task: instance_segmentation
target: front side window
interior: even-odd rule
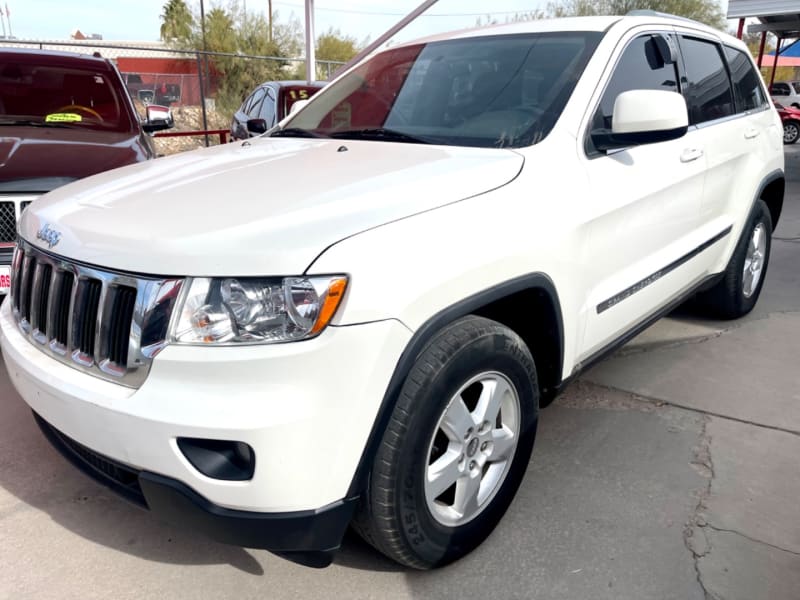
[[[264,119],[269,127],[275,123],[275,94],[272,89],[268,88],[260,108],[259,114],[259,118]]]
[[[720,47],[716,43],[696,38],[682,36],[680,41],[683,54],[687,81],[685,93],[689,114],[690,124],[699,124],[728,116],[734,114],[733,94],[727,71],[720,52]]]
[[[761,77],[756,71],[750,58],[742,51],[725,46],[725,53],[728,61],[736,102],[737,112],[743,112],[760,108],[765,105],[766,99],[761,84]]]
[[[611,130],[614,104],[618,96],[623,92],[642,89],[678,92],[678,77],[675,64],[665,57],[660,49],[655,35],[644,35],[633,40],[626,48],[620,58],[608,83],[592,121],[592,130],[602,129]]]
[[[276,135],[304,132],[308,134],[341,138],[415,142],[484,147],[521,147],[536,143],[545,137],[555,124],[602,35],[598,32],[564,32],[461,39],[407,46],[381,53],[323,90]]]
[[[113,85],[109,73],[71,67],[60,67],[0,61],[0,124],[45,126],[117,131],[130,131],[133,125],[124,108],[123,99],[120,95],[118,86]]]
[[[244,103],[244,113],[250,118],[257,118],[259,108],[266,92],[265,88],[257,88]]]

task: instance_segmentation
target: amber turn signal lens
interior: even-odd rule
[[[326,327],[334,315],[344,295],[347,284],[347,279],[341,278],[332,281],[325,296],[319,317],[311,330],[312,334],[317,333]]]

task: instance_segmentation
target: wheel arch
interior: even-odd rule
[[[768,175],[761,183],[753,201],[754,203],[760,199],[765,202],[770,212],[770,216],[772,221],[773,231],[777,226],[782,210],[786,183],[783,170],[776,170]]]
[[[509,280],[477,293],[439,311],[417,329],[399,359],[388,385],[348,492],[348,497],[359,495],[366,485],[372,461],[400,394],[403,384],[415,361],[441,329],[460,318],[472,314],[495,320],[513,330],[525,341],[535,361],[543,405],[553,398],[560,388],[564,348],[564,332],[560,301],[554,283],[546,274],[532,273]]]

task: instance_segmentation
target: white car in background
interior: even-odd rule
[[[23,213],[13,266],[11,297],[0,309],[0,343],[10,378],[51,443],[82,470],[158,516],[231,543],[265,549],[317,566],[328,564],[350,522],[377,549],[405,566],[427,569],[454,561],[482,543],[502,517],[528,468],[541,408],[581,372],[695,293],[720,319],[741,317],[754,307],[766,277],[772,230],[780,216],[785,186],[781,123],[745,44],[697,22],[651,14],[633,16],[546,20],[441,35],[383,50],[335,80],[268,135],[127,167],[68,185],[42,197]]]
[[[782,82],[774,82],[770,88],[771,95],[774,100],[782,105],[800,109],[800,81],[786,81]]]

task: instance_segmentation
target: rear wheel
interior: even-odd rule
[[[783,138],[784,144],[794,144],[800,137],[800,122],[796,121],[785,121],[783,125],[784,129],[784,133]]]
[[[761,199],[754,207],[722,279],[700,298],[711,314],[717,318],[732,319],[744,316],[752,310],[758,300],[765,278],[771,249],[772,223],[768,207]]]
[[[382,553],[407,566],[424,569],[447,564],[470,552],[490,534],[511,502],[527,466],[534,440],[538,413],[538,394],[534,362],[525,344],[513,331],[489,319],[469,316],[443,329],[417,359],[409,374],[380,445],[354,525],[357,531]]]

